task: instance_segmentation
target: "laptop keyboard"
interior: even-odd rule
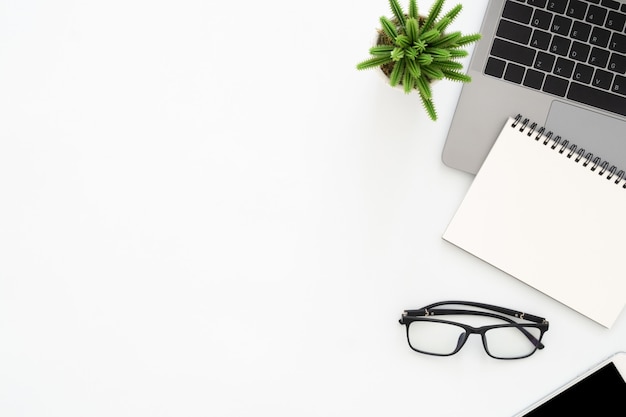
[[[501,18],[485,69],[486,74],[541,91],[618,114],[626,116],[626,5],[610,0],[507,0],[503,9]]]

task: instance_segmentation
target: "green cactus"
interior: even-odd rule
[[[482,37],[478,33],[464,36],[459,32],[446,33],[445,31],[462,9],[462,5],[458,5],[439,18],[445,0],[436,0],[426,17],[419,17],[416,0],[409,0],[409,9],[406,15],[397,0],[389,0],[394,18],[380,17],[381,28],[377,44],[369,50],[372,57],[356,65],[358,70],[380,67],[388,77],[392,86],[402,85],[406,94],[416,89],[431,120],[437,120],[437,114],[433,103],[430,85],[433,80],[446,79],[468,83],[472,78],[461,72],[464,66],[456,60],[467,56],[469,52],[460,48],[477,41]]]

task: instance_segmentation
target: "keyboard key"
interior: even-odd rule
[[[508,63],[504,76],[504,79],[521,85],[525,72],[525,68],[521,66],[512,63]]]
[[[528,4],[532,6],[540,8],[544,8],[546,6],[547,2],[547,0],[528,0]]]
[[[541,29],[548,30],[550,26],[552,19],[553,14],[543,10],[536,9],[531,20],[531,25]]]
[[[602,0],[601,3],[604,6],[617,10],[620,8],[620,4],[618,1],[612,0]]]
[[[590,49],[591,48],[589,45],[578,42],[573,42],[571,49],[569,53],[569,57],[577,61],[586,62],[589,55]]]
[[[568,56],[567,55],[569,51],[569,47],[571,42],[569,39],[555,35],[553,39],[549,50],[553,53],[564,56]]]
[[[591,44],[603,47],[606,47],[608,44],[611,32],[607,30],[598,27],[594,27],[591,34],[589,41]]]
[[[564,97],[567,91],[568,84],[568,80],[550,75],[547,75],[545,81],[543,88],[543,91],[562,97]]]
[[[532,14],[533,9],[528,6],[507,0],[503,12],[502,16],[509,19],[522,23],[528,24],[531,20]]]
[[[605,68],[608,62],[610,53],[606,50],[595,47],[593,47],[590,54],[588,62],[593,65],[598,67]]]
[[[553,19],[550,30],[555,33],[566,36],[569,35],[570,29],[572,25],[572,19],[563,16],[557,15]]]
[[[613,74],[604,70],[598,69],[594,75],[592,82],[592,86],[603,89],[607,90],[611,87],[613,79]]]
[[[500,39],[495,38],[491,51],[491,55],[520,64],[527,66],[531,66],[534,61],[535,54],[534,50],[524,46]]]
[[[535,30],[531,39],[530,44],[532,47],[543,50],[547,50],[550,44],[551,36],[548,32],[544,32],[539,30]]]
[[[585,18],[586,21],[597,25],[603,25],[607,14],[607,8],[599,7],[594,5],[590,5]]]
[[[487,64],[485,68],[485,73],[494,77],[501,78],[504,73],[504,70],[506,66],[506,62],[492,57],[489,57]]]
[[[577,102],[585,104],[621,115],[626,116],[626,96],[622,96],[573,82],[571,83],[567,97],[568,98]]]
[[[532,30],[530,27],[522,25],[509,21],[505,20],[501,20],[497,29],[496,36],[517,42],[519,43],[528,44],[531,36]]]
[[[542,72],[536,71],[532,69],[528,69],[524,78],[523,85],[539,90],[541,89],[543,83],[544,75]]]
[[[620,76],[615,76],[611,90],[614,94],[615,93],[623,95],[626,95],[626,77]]]
[[[572,27],[571,37],[578,40],[583,41],[583,42],[588,40],[592,27],[591,25],[579,21],[575,21]]]
[[[612,30],[620,32],[622,31],[625,25],[626,21],[626,15],[615,11],[610,11],[608,15],[607,19],[605,23],[605,27]]]
[[[547,72],[551,72],[555,62],[556,58],[555,56],[544,52],[538,52],[537,56],[533,65],[534,68],[540,70]]]
[[[592,67],[580,63],[577,64],[572,78],[576,81],[587,84],[591,82],[593,76],[594,70]]]
[[[559,57],[556,62],[553,72],[554,74],[559,76],[568,78],[572,75],[575,65],[574,61]]]
[[[566,10],[567,4],[567,0],[548,0],[547,9],[556,13],[562,13]]]
[[[581,1],[577,0],[571,0],[567,7],[566,14],[571,17],[579,19],[584,19],[586,12],[587,8],[587,4]]]
[[[619,54],[613,53],[609,61],[608,65],[608,69],[615,72],[622,74],[626,73],[626,55]]]
[[[622,34],[618,33],[613,33],[613,34],[609,43],[609,48],[612,50],[622,53],[626,53],[626,36]]]

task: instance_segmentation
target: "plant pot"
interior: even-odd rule
[[[392,64],[388,64],[376,68],[376,72],[387,85],[404,92],[404,86],[401,82],[393,87],[390,83],[389,75],[393,67]],[[372,45],[376,46],[385,44],[381,42],[381,36],[385,36],[381,29],[377,29],[377,32],[373,40]],[[429,83],[431,86],[441,80],[434,79],[436,80],[429,79]],[[420,20],[424,20],[424,17],[420,15]]]

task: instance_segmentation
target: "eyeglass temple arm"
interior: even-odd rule
[[[446,301],[442,302],[437,302],[417,310],[407,310],[407,314],[411,311],[418,311],[429,310],[436,307],[444,305],[455,305],[470,306],[498,312],[503,314],[537,323],[547,323],[546,319],[541,317],[526,313],[498,306],[474,302],[462,301]]]
[[[487,312],[452,309],[433,309],[424,308],[417,310],[405,310],[403,316],[400,320],[400,324],[404,324],[403,318],[406,316],[423,316],[446,315],[477,315],[500,319],[516,326],[516,328],[526,336],[532,344],[536,346],[539,349],[543,349],[545,346],[534,336],[518,323],[511,319],[510,318]],[[544,319],[541,324],[549,324]]]

